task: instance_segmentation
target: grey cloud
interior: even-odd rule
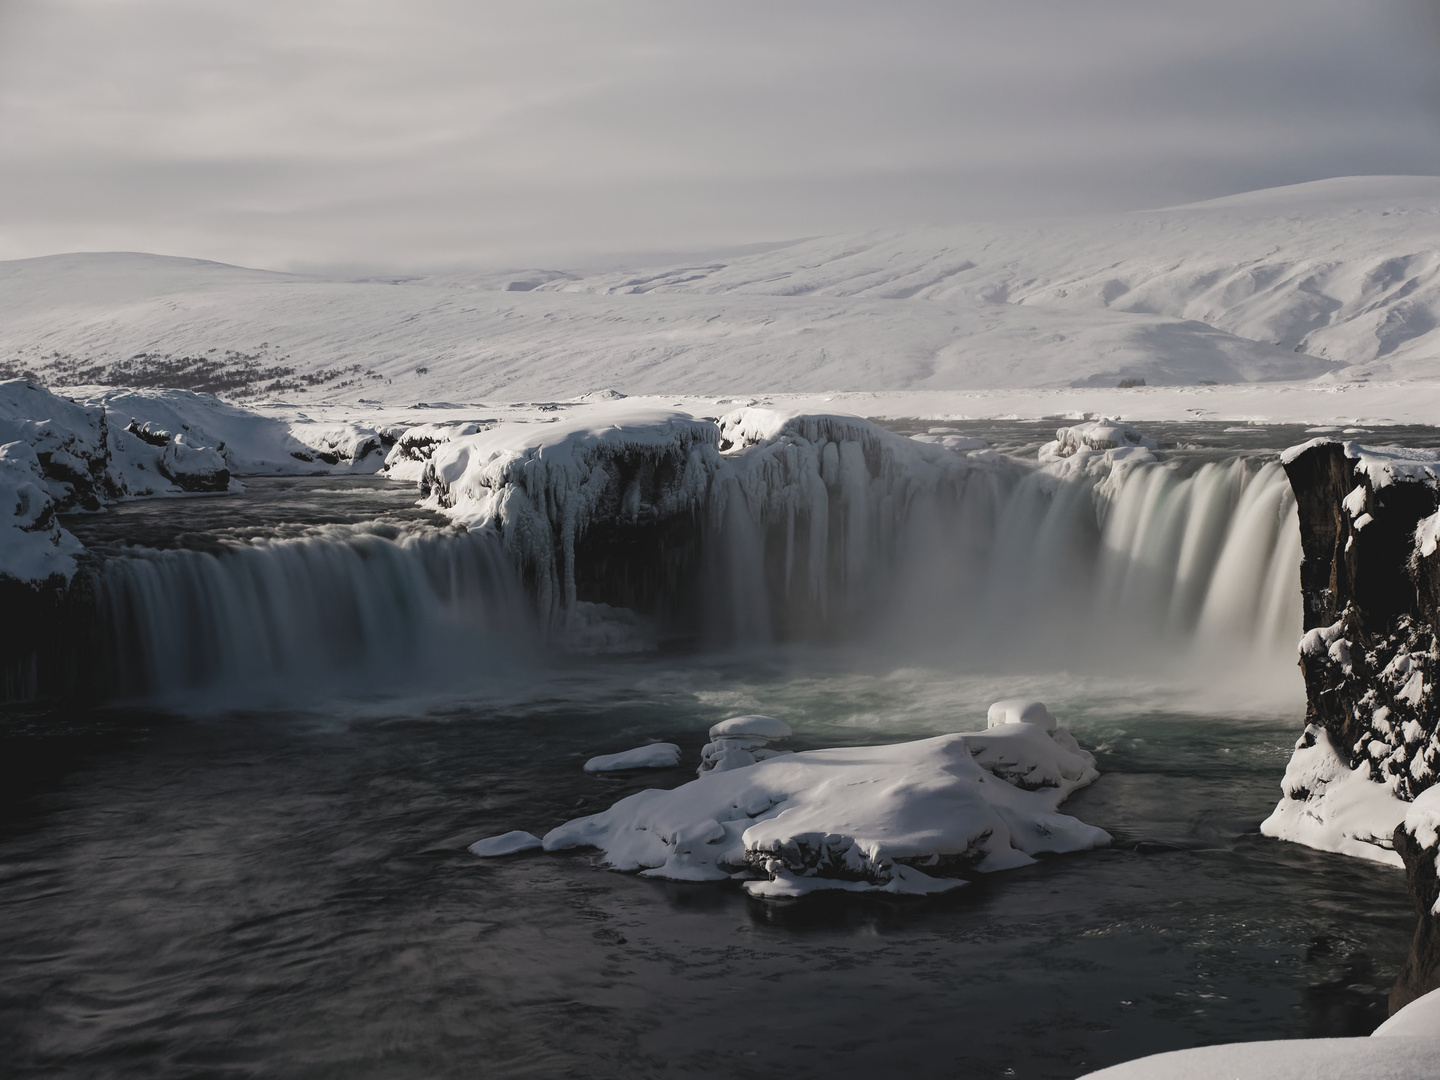
[[[689,247],[1001,215],[1050,214],[1169,204],[1272,184],[1359,172],[1440,172],[1440,37],[1432,3],[1404,0],[1202,0],[1184,5],[1115,0],[914,3],[792,2],[698,5],[640,0],[511,3],[260,0],[245,6],[209,0],[0,0],[0,258],[117,246],[276,266],[334,263],[387,267],[555,260],[605,248]]]

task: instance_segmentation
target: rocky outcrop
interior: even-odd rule
[[[1305,632],[1299,654],[1307,692],[1307,727],[1286,778],[1285,799],[1264,828],[1270,835],[1286,835],[1286,828],[1328,830],[1328,841],[1314,845],[1348,851],[1344,845],[1374,843],[1380,861],[1403,862],[1420,921],[1409,960],[1391,999],[1392,1011],[1440,984],[1440,916],[1434,911],[1440,888],[1436,873],[1436,829],[1417,826],[1414,811],[1440,775],[1440,709],[1434,692],[1440,659],[1440,553],[1434,540],[1440,520],[1440,452],[1371,449],[1331,440],[1318,440],[1287,452],[1282,460],[1297,498],[1304,559],[1301,572]]]
[[[1411,897],[1417,914],[1417,926],[1410,953],[1391,994],[1390,1007],[1392,1014],[1413,1000],[1440,986],[1440,889],[1440,875],[1437,871],[1437,855],[1440,851],[1440,814],[1440,788],[1431,788],[1419,798],[1395,833],[1395,847],[1404,860]]]

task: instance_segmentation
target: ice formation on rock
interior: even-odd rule
[[[612,417],[588,415],[551,425],[480,430],[433,443],[422,470],[422,488],[431,505],[471,528],[495,527],[532,588],[540,611],[562,628],[577,601],[577,543],[603,531],[620,538],[698,513],[718,464],[718,431],[713,423],[659,410],[636,411],[632,408]]]
[[[771,742],[788,739],[792,734],[790,727],[781,721],[763,715],[746,715],[729,719],[711,727],[709,731],[709,741],[702,749],[697,775],[743,767],[785,752],[768,748]]]
[[[1154,464],[1158,459],[1158,444],[1127,423],[1102,418],[1057,430],[1055,441],[1043,445],[1039,451],[1039,459],[1053,474],[1064,477],[1102,477],[1138,466]]]
[[[1066,445],[1075,452],[1038,471],[988,450],[953,451],[938,443],[905,439],[859,417],[744,406],[713,421],[612,401],[545,423],[428,424],[398,436],[386,473],[422,479],[430,505],[473,529],[494,530],[527,579],[553,640],[576,651],[631,651],[676,638],[718,644],[827,639],[960,620],[1014,637],[1042,640],[1067,623],[1121,619],[1185,648],[1196,635],[1218,643],[1258,642],[1266,656],[1289,650],[1299,629],[1296,607],[1298,539],[1286,525],[1293,499],[1280,468],[1241,461],[1205,465],[1191,476],[1156,464],[1147,436],[1110,421],[1078,426]]]
[[[544,836],[546,851],[597,846],[611,868],[675,880],[741,879],[752,896],[791,897],[819,889],[923,894],[958,887],[968,871],[986,872],[1030,864],[1038,854],[1083,851],[1109,843],[1108,834],[1057,811],[1067,795],[1097,778],[1094,761],[1063,727],[1050,732],[1044,723],[1014,722],[984,732],[946,735],[910,743],[805,751],[761,759],[738,768],[714,769],[673,790],[646,790],[623,799],[606,811],[562,824]]]

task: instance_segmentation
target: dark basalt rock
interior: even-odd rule
[[[1367,764],[1373,781],[1387,784],[1399,798],[1413,800],[1440,779],[1440,713],[1434,692],[1440,657],[1440,551],[1423,557],[1415,544],[1417,525],[1440,507],[1435,478],[1422,470],[1398,470],[1391,481],[1377,486],[1355,456],[1355,445],[1319,440],[1284,462],[1298,505],[1303,555],[1301,574],[1306,635],[1300,657],[1307,693],[1307,722],[1324,728],[1352,769]],[[1440,890],[1434,845],[1427,849],[1401,825],[1392,841],[1403,859],[1419,922],[1411,954],[1390,1000],[1392,1012],[1420,994],[1440,986],[1440,917],[1430,911]]]
[[[0,610],[6,614],[0,621],[0,706],[46,699],[98,700],[108,682],[113,664],[99,629],[93,578],[83,569],[67,584],[59,575],[37,585],[0,574]]]
[[[1440,987],[1440,917],[1434,913],[1434,906],[1440,898],[1440,878],[1437,874],[1437,845],[1426,846],[1402,825],[1395,833],[1395,844],[1405,863],[1408,884],[1417,915],[1417,925],[1410,953],[1390,996],[1389,1005],[1392,1014],[1425,993]]]

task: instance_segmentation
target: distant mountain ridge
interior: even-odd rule
[[[528,270],[345,280],[135,253],[72,254],[0,263],[0,362],[6,374],[29,372],[58,383],[117,370],[136,355],[161,357],[172,380],[185,359],[240,357],[271,376],[228,391],[241,397],[283,392],[342,400],[358,395],[536,398],[611,387],[629,393],[733,393],[1102,385],[1143,378],[1149,385],[1339,378],[1429,379],[1440,376],[1440,177],[1350,177],[1249,193],[1171,209],[1087,218],[982,223],[914,231],[811,239],[730,257],[600,271]],[[131,363],[128,378],[147,377]]]

